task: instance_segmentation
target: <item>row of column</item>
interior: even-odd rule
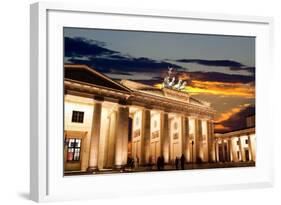
[[[119,105],[118,110],[111,113],[109,123],[107,147],[107,153],[105,156],[106,166],[109,167],[121,168],[127,164],[128,150],[128,132],[129,110],[128,106],[124,105]],[[182,153],[187,157],[190,153],[190,148],[192,148],[192,155],[193,157],[192,162],[197,162],[199,157],[203,158],[207,161],[214,160],[214,147],[212,146],[213,136],[213,126],[211,122],[207,121],[207,133],[206,146],[203,151],[202,138],[202,129],[201,120],[197,119],[195,121],[195,135],[194,144],[190,145],[191,142],[189,138],[189,119],[185,116],[181,116]],[[99,149],[100,132],[101,124],[102,101],[95,100],[94,104],[90,146],[89,161],[88,171],[94,171],[98,169]],[[141,143],[141,150],[140,163],[144,165],[149,162],[150,152],[150,138],[151,128],[150,130],[151,123],[150,119],[151,113],[150,109],[143,109],[142,116],[141,134],[142,138]],[[164,157],[164,162],[168,163],[170,159],[170,151],[169,120],[167,112],[160,112],[160,155]]]
[[[150,142],[151,134],[151,110],[146,108],[143,108],[141,114],[140,138],[140,156],[137,155],[139,154],[135,154],[139,157],[139,161],[140,165],[146,165],[150,163],[150,150],[151,140]],[[170,143],[169,134],[169,124],[168,126],[169,121],[168,117],[168,113],[164,112],[160,112],[160,156],[163,156],[164,158],[165,163],[167,163],[169,159],[169,141]]]
[[[204,161],[208,162],[211,161],[215,161],[215,156],[213,143],[213,124],[211,121],[207,121],[207,137],[205,141],[206,144],[203,144],[202,133],[202,121],[199,119],[195,119],[195,133],[194,139],[191,140],[189,136],[189,117],[182,115],[181,118],[181,147],[182,153],[186,158],[189,158],[188,162],[195,162]],[[151,119],[150,120],[151,112],[149,109],[142,109],[142,122],[140,135],[141,139],[140,156],[140,164],[145,165],[149,163],[150,151]],[[160,156],[164,156],[164,162],[169,164],[170,158],[170,145],[169,122],[169,117],[167,112],[160,111]]]
[[[214,127],[212,122],[210,121],[206,121],[206,128],[207,130],[206,135],[204,140],[203,137],[203,133],[202,129],[203,123],[202,125],[202,120],[198,119],[194,119],[195,121],[195,133],[194,140],[191,141],[187,140],[190,144],[191,142],[191,146],[195,146],[195,148],[192,159],[191,158],[190,162],[214,162],[215,160],[215,150],[213,144]],[[189,151],[188,149],[187,152]]]
[[[216,150],[216,154],[215,161],[218,162],[230,162],[247,161],[246,159],[245,152],[243,149],[241,139],[242,138],[238,137],[238,141],[234,141],[239,143],[238,144],[239,149],[238,150],[241,156],[241,160],[240,161],[237,155],[236,149],[233,148],[233,140],[232,138],[224,139],[216,139],[214,143],[215,148]],[[249,160],[251,161],[255,161],[255,154],[252,146],[252,140],[249,134],[247,137],[248,142]],[[221,159],[220,160],[219,149],[219,145],[221,145],[222,149]],[[221,143],[218,142],[220,141]]]
[[[124,105],[119,105],[117,112],[112,112],[110,116],[108,135],[109,133],[108,145],[108,149],[107,155],[105,155],[107,166],[111,166],[117,168],[121,168],[127,164],[127,160],[128,150],[127,148],[128,144],[128,128],[129,110],[128,106]],[[100,132],[101,124],[102,102],[95,100],[94,105],[91,135],[90,145],[89,160],[88,171],[95,171],[98,169],[99,149]]]

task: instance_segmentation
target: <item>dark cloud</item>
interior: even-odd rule
[[[253,105],[251,106],[249,106],[244,109],[243,109],[239,112],[234,114],[228,119],[219,123],[223,125],[223,127],[227,127],[230,129],[226,132],[233,131],[247,128],[246,123],[246,119],[248,116],[255,115],[255,106]],[[225,130],[215,130],[215,132],[221,133],[225,132]]]
[[[166,69],[171,66],[176,67],[180,67],[163,61],[158,61],[147,58],[119,58],[113,59],[109,57],[90,57],[89,59],[83,60],[75,58],[71,58],[67,61],[76,64],[85,64],[98,70],[105,73],[111,73],[111,70],[118,70],[123,73],[128,72],[146,72],[153,73],[157,72],[161,73],[168,70]]]
[[[206,66],[224,67],[229,67],[230,70],[235,71],[243,71],[243,70],[248,72],[252,74],[256,73],[255,72],[255,67],[250,67],[246,66],[239,62],[231,60],[214,60],[196,59],[177,59],[179,60],[174,60],[175,62],[188,63],[194,63]]]
[[[236,71],[245,70],[252,74],[255,74],[255,67],[230,67],[230,70]]]
[[[74,38],[64,37],[65,55],[65,57],[81,57],[90,56],[109,55],[115,55],[119,53],[119,52],[114,51],[103,47],[105,45],[103,42],[93,41],[95,40],[90,40],[83,38]]]
[[[117,70],[113,70],[113,69],[109,72],[112,74],[123,75],[132,76],[132,74],[128,72],[124,72]]]
[[[146,80],[136,80],[140,83],[142,83],[148,85],[154,86],[156,84],[162,83],[163,82],[163,78],[159,77],[153,77],[152,79]]]
[[[160,72],[166,71],[168,67],[181,68],[180,66],[163,61],[158,61],[153,59],[142,57],[136,58],[127,55],[123,55],[119,52],[105,48],[106,45],[104,43],[86,39],[84,38],[73,38],[65,37],[65,57],[67,57],[67,62],[77,64],[85,64],[98,70],[105,73],[111,73],[111,71],[117,71],[125,75],[131,75],[127,72]],[[82,56],[85,59],[81,59]]]
[[[129,80],[133,80],[133,81],[141,83],[147,85],[154,86],[154,85],[162,82],[162,78],[161,80],[152,79],[148,80],[136,80],[128,78],[126,79]],[[119,81],[123,79],[115,78],[114,78],[112,79],[119,82]]]
[[[244,65],[238,62],[230,60],[212,60],[196,59],[179,59],[175,61],[177,62],[188,63],[196,63],[202,65],[209,66],[213,66],[230,67],[240,67],[244,66]]]

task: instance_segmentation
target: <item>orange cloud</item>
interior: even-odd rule
[[[220,122],[227,120],[233,115],[241,111],[241,108],[232,108],[230,111],[223,113],[220,114],[219,118],[215,120],[217,123]]]
[[[253,85],[252,84],[236,83],[219,82],[203,81],[193,80],[191,85],[190,85],[186,87],[186,91],[194,94],[205,93],[213,94],[217,95],[238,96],[239,96],[247,98],[254,98],[255,96],[255,89]]]
[[[235,114],[240,112],[241,110],[246,108],[247,107],[251,105],[249,104],[242,104],[244,105],[240,105],[237,107],[232,108],[231,110],[220,114],[220,116],[214,121],[217,123],[219,123],[229,119],[229,118]]]
[[[182,80],[189,80],[190,79],[190,75],[186,73],[182,73],[178,78]]]
[[[235,83],[221,82],[201,81],[196,80],[192,80],[192,82],[190,85],[186,86],[184,90],[183,91],[190,93],[193,95],[199,94],[201,93],[205,93],[217,95],[236,96],[238,96],[248,98],[254,98],[255,96],[255,87],[251,84]],[[159,88],[162,88],[162,84],[156,84],[155,86]],[[183,79],[186,79],[190,76],[186,75]]]
[[[225,126],[221,124],[215,124],[215,130],[223,131],[226,132],[224,131],[229,131],[230,129],[230,128]]]

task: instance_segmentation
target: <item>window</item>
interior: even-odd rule
[[[81,123],[83,123],[84,113],[84,112],[77,111],[73,111],[72,114],[72,122]]]
[[[240,145],[240,141],[237,141],[237,145]]]
[[[246,139],[245,142],[245,144],[248,144],[248,139]]]
[[[80,155],[81,143],[81,139],[69,139],[68,143],[67,156],[67,161],[79,161],[80,159]]]

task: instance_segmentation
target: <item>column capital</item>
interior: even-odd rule
[[[185,118],[189,118],[189,116],[185,114],[181,114],[183,113],[179,114],[179,116]]]
[[[141,110],[148,110],[150,111],[154,108],[151,106],[146,106],[141,108],[143,109]]]
[[[125,99],[119,99],[118,102],[119,107],[120,105],[123,106],[128,106],[130,103]]]
[[[147,111],[145,110],[150,111],[153,109],[153,108],[149,106],[138,106],[139,111]]]
[[[170,112],[166,110],[160,110],[160,113],[164,114],[168,114]]]
[[[118,108],[128,108],[129,106],[128,105],[118,104]]]
[[[93,99],[95,103],[102,103],[104,101],[104,97],[100,96],[94,96]]]

